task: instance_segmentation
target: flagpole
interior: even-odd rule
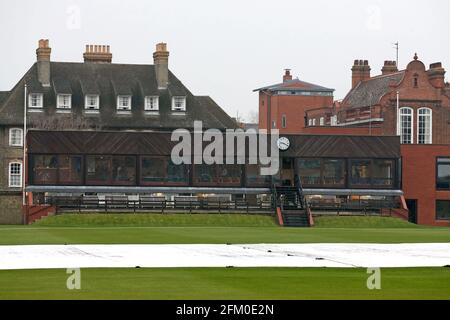
[[[27,85],[25,82],[24,89],[24,108],[23,129],[23,151],[22,172],[22,182],[23,204],[25,207],[26,203],[26,193],[25,189],[26,177],[26,145],[27,125]]]

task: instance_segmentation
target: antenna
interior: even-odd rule
[[[399,43],[398,41],[395,43],[394,44],[395,47],[394,47],[396,50],[396,60],[397,68],[399,68]]]

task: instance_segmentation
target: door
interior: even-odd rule
[[[406,203],[409,210],[408,219],[409,222],[417,224],[417,200],[415,199],[406,199]]]
[[[281,179],[283,187],[284,186],[292,186],[294,182],[294,163],[293,158],[282,158],[281,175]]]

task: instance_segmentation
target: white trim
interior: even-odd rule
[[[9,131],[9,146],[18,147],[22,147],[23,145],[23,140],[24,142],[23,135],[23,129],[21,128],[10,128]],[[20,142],[18,143],[13,143],[12,138],[12,133],[15,129],[16,130],[20,131]]]
[[[89,94],[85,95],[85,110],[88,111],[94,111],[99,110],[100,100],[100,99],[99,95],[92,94]],[[92,97],[95,97],[96,99],[96,104],[94,105],[88,105],[88,99]]]
[[[411,118],[411,122],[410,120],[411,126],[410,143],[404,143],[407,144],[414,144],[414,109],[410,107],[401,107],[399,110],[399,121],[400,127],[399,125],[400,139],[401,143],[403,143],[402,140],[403,131],[402,122],[402,110],[410,110],[410,115],[403,115],[406,116],[410,116]]]
[[[148,112],[155,112],[159,111],[159,96],[145,96],[144,103],[144,110]],[[153,107],[149,106],[150,101],[153,101]]]
[[[118,95],[117,98],[116,104],[116,108],[118,112],[124,112],[128,111],[131,112],[132,96],[130,95]],[[120,103],[120,99],[124,99],[127,98],[128,100],[128,106],[121,105]]]
[[[30,109],[42,109],[44,104],[43,97],[43,93],[30,93],[28,96],[28,105],[29,111],[31,111]],[[33,106],[33,96],[39,97],[40,105]]]
[[[181,112],[185,112],[186,110],[186,96],[173,96],[172,99],[172,111]],[[175,100],[178,99],[183,99],[181,107],[175,107]]]
[[[70,94],[57,94],[57,107],[55,107],[59,110],[70,110],[72,106],[72,95]],[[62,98],[68,98],[68,105],[64,105],[60,104],[60,99]]]
[[[20,188],[22,187],[23,171],[23,167],[22,162],[18,161],[10,161],[8,165],[8,186],[11,188]],[[12,185],[12,175],[11,170],[13,165],[16,165],[14,164],[18,164],[20,165],[19,170],[20,168],[19,173],[16,173],[13,175],[17,176],[18,174],[19,178],[19,184],[17,185]]]
[[[428,117],[428,115],[420,115],[420,111],[423,110],[428,110],[429,112],[429,121],[430,131],[429,142],[422,143],[425,144],[432,144],[432,126],[433,128],[432,113],[433,113],[431,108],[426,107],[422,107],[417,110],[417,120],[416,118],[417,129],[416,138],[417,144],[420,144],[419,140],[419,136],[420,132],[419,127],[420,118],[421,116]]]

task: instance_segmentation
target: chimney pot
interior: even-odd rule
[[[285,74],[283,76],[283,82],[284,82],[292,80],[292,76],[290,72],[291,69],[285,69]]]
[[[111,63],[112,61],[112,55],[109,51],[109,46],[101,45],[86,45],[86,50],[84,54],[83,53],[84,62],[97,63]],[[108,50],[105,50],[105,48],[108,48]]]

